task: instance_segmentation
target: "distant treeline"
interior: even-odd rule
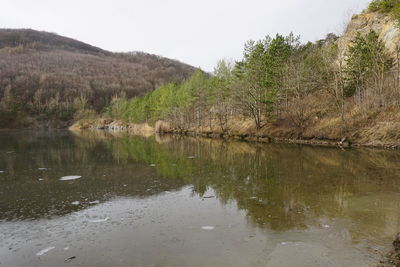
[[[143,95],[147,92],[154,90],[162,84],[181,81],[189,77],[194,72],[195,68],[177,61],[141,52],[129,53],[112,53],[69,38],[63,37],[55,34],[30,30],[0,30],[0,127],[5,127],[15,122],[16,118],[21,119],[25,116],[41,116],[45,118],[55,118],[63,120],[70,120],[74,118],[85,117],[102,111],[105,106],[109,105],[112,98],[116,96],[124,96],[128,98]]]

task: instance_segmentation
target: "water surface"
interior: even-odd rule
[[[115,136],[102,132],[76,135],[68,132],[2,132],[0,136],[0,266],[229,266],[368,266],[379,261],[380,255],[390,248],[391,237],[400,230],[400,152],[379,150],[347,150],[291,145],[265,145],[207,139],[160,137],[151,138]]]

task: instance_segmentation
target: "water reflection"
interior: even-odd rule
[[[67,132],[60,132],[42,133],[34,132],[24,133],[19,132],[15,133],[1,133],[0,138],[0,170],[4,171],[0,177],[0,220],[23,220],[64,215],[115,197],[128,196],[141,198],[181,188],[184,183],[180,180],[171,179],[156,174],[155,169],[143,163],[132,161],[122,161],[111,153],[107,144],[98,141],[78,138]],[[61,176],[78,175],[84,178],[74,181],[60,181]]]
[[[356,242],[366,239],[382,244],[388,241],[400,228],[400,214],[395,211],[400,209],[400,153],[396,151],[362,149],[345,151],[332,148],[286,145],[264,145],[239,142],[227,142],[222,140],[190,138],[175,138],[171,137],[151,139],[145,139],[138,137],[124,137],[108,139],[103,137],[103,141],[112,152],[115,159],[125,163],[131,160],[153,165],[160,176],[183,181],[194,186],[194,191],[202,197],[209,187],[215,191],[220,202],[227,203],[234,201],[239,208],[245,211],[251,223],[258,227],[271,229],[277,231],[285,231],[293,229],[306,229],[312,225],[328,227],[327,220],[347,220],[352,239]]]
[[[103,132],[75,134],[61,132],[57,133],[2,133],[0,137],[0,169],[6,173],[0,173],[0,220],[29,220],[68,214],[85,208],[98,201],[103,202],[116,197],[128,197],[143,198],[169,191],[179,190],[186,185],[192,185],[193,194],[202,197],[211,197],[206,194],[210,188],[222,205],[233,203],[246,214],[249,223],[254,227],[276,231],[303,230],[314,226],[328,228],[333,221],[344,221],[352,242],[360,242],[365,239],[384,245],[400,227],[400,169],[400,153],[396,151],[370,150],[354,150],[344,151],[336,149],[289,145],[264,145],[208,139],[165,137],[148,138],[121,136],[115,137]],[[74,181],[58,181],[61,176],[78,175],[84,178]]]

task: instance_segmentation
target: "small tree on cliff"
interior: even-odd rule
[[[384,85],[384,74],[392,65],[391,61],[385,50],[384,45],[375,32],[371,30],[369,33],[363,36],[359,32],[350,44],[346,61],[347,64],[345,68],[346,79],[345,94],[348,97],[355,95],[359,96],[357,101],[361,102],[363,98],[363,94],[367,80],[372,80],[374,89],[379,95],[379,104],[382,105],[382,96]]]

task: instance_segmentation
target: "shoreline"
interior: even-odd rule
[[[391,266],[400,267],[400,233],[398,233],[395,237],[392,243],[393,246],[391,251],[387,253],[384,257],[384,260],[381,260],[377,267],[387,267]]]
[[[297,138],[271,135],[262,133],[243,132],[239,133],[237,132],[223,133],[215,131],[204,131],[200,129],[172,129],[169,124],[162,121],[156,122],[154,126],[151,126],[147,123],[136,124],[112,119],[88,119],[78,121],[68,128],[71,131],[80,131],[84,130],[95,131],[124,132],[134,135],[141,135],[147,137],[158,134],[162,135],[167,134],[181,136],[186,136],[218,139],[231,140],[235,140],[258,143],[264,143],[291,144],[326,147],[333,147],[341,149],[350,148],[363,148],[386,149],[395,150],[400,149],[400,139],[398,144],[381,142],[369,143],[360,142],[356,140],[349,140],[345,137],[338,139],[333,139],[321,137],[319,138]]]

